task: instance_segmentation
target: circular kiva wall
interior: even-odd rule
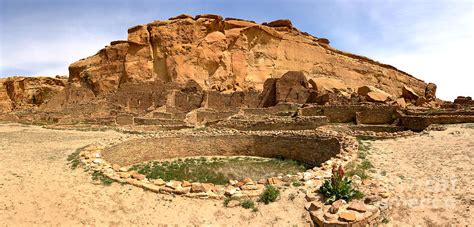
[[[102,154],[104,159],[111,163],[126,166],[147,161],[154,160],[200,156],[255,156],[273,158],[281,157],[299,161],[314,166],[319,165],[339,153],[341,149],[341,144],[337,138],[325,137],[314,135],[309,136],[273,135],[211,135],[194,137],[194,136],[183,135],[178,137],[166,137],[132,140],[107,148]]]

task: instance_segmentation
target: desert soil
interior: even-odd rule
[[[370,143],[372,147],[369,152],[368,158],[373,164],[380,178],[389,183],[393,195],[389,205],[392,207],[391,218],[389,225],[402,226],[412,225],[419,226],[468,226],[474,224],[474,139],[474,124],[448,125],[446,131],[433,131],[412,137],[375,141]]]
[[[303,208],[304,204],[303,193],[295,189],[286,190],[278,202],[268,205],[259,205],[259,212],[254,212],[240,208],[224,208],[221,201],[193,199],[154,194],[132,186],[114,183],[110,186],[103,186],[92,181],[89,174],[80,169],[72,170],[67,166],[66,157],[80,147],[102,140],[116,139],[124,135],[113,131],[99,132],[86,132],[49,130],[36,126],[28,126],[17,124],[0,124],[0,197],[0,225],[125,225],[191,224],[198,225],[225,225],[265,226],[273,224],[284,225],[306,225],[307,215]],[[388,225],[444,225],[449,224],[468,225],[474,223],[472,206],[474,199],[472,184],[474,180],[473,171],[474,132],[473,125],[448,126],[447,131],[435,131],[412,137],[370,142],[372,146],[367,157],[376,167],[376,176],[389,183],[393,194],[390,204],[393,208],[391,219]],[[292,202],[288,198],[289,193],[298,194]]]
[[[176,197],[148,192],[133,186],[115,183],[110,186],[105,186],[98,184],[91,180],[90,174],[80,169],[72,170],[67,166],[67,156],[79,148],[97,141],[115,139],[121,137],[119,133],[111,131],[101,132],[88,132],[49,130],[36,126],[28,126],[17,124],[0,124],[0,226],[7,225],[120,225],[151,225],[168,224],[191,225],[233,225],[240,226],[297,225],[301,226],[308,222],[307,213],[304,209],[304,194],[295,189],[286,190],[278,202],[268,205],[258,205],[259,212],[254,212],[240,208],[224,208],[221,200],[205,200]],[[298,194],[292,202],[288,198],[289,193]]]

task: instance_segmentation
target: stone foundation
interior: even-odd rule
[[[258,133],[231,131],[214,131],[216,132],[176,133],[162,132],[145,139],[131,140],[121,143],[102,145],[91,145],[82,149],[80,153],[80,159],[90,171],[98,171],[106,177],[118,182],[130,184],[156,193],[173,194],[192,198],[211,199],[219,199],[230,198],[238,200],[257,197],[264,191],[265,185],[273,185],[279,188],[290,187],[295,182],[302,182],[297,187],[306,192],[307,205],[305,207],[314,223],[321,226],[331,225],[344,226],[352,226],[378,223],[381,212],[379,204],[365,204],[361,201],[355,201],[348,204],[343,204],[335,213],[328,209],[333,205],[326,205],[320,202],[322,197],[315,193],[325,180],[331,178],[331,169],[333,164],[345,166],[354,161],[357,156],[358,143],[353,139],[345,137],[336,133],[325,133],[313,131],[275,132]],[[150,180],[135,171],[129,171],[127,165],[120,165],[114,162],[112,156],[123,151],[127,153],[127,157],[136,157],[132,162],[123,164],[129,164],[133,162],[163,159],[171,157],[181,157],[213,155],[250,155],[266,157],[284,157],[298,160],[320,166],[292,175],[288,175],[263,179],[256,182],[249,178],[244,178],[240,180],[231,180],[225,185],[217,185],[201,182],[175,181],[164,181],[160,179]],[[151,148],[144,153],[143,149],[132,149],[137,142]],[[360,179],[354,179],[355,184],[361,185]]]
[[[329,122],[325,116],[302,116],[292,117],[286,116],[256,115],[236,115],[232,117],[215,125],[215,127],[231,128],[241,130],[249,130],[253,131],[266,130],[299,130],[314,129],[323,125],[325,125]]]
[[[422,131],[432,124],[447,124],[468,123],[474,123],[474,115],[439,115],[435,116],[419,115],[403,115],[401,118],[402,125],[407,129],[417,132]]]
[[[329,123],[342,123],[355,122],[363,124],[390,124],[394,121],[396,112],[396,107],[387,105],[342,105],[338,106],[334,105],[332,106],[319,106],[307,107],[300,109],[300,115],[305,116],[327,116]]]

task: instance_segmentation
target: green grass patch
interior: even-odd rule
[[[367,179],[370,177],[368,173],[367,172],[372,170],[375,167],[367,160],[362,160],[361,162],[357,163],[356,164],[352,163],[346,166],[346,176],[351,177],[355,175],[359,176],[362,179]]]
[[[294,187],[298,187],[303,186],[302,182],[298,181],[293,181],[292,184]]]
[[[358,156],[359,160],[346,166],[346,176],[351,177],[355,175],[359,176],[362,179],[368,179],[369,177],[368,171],[369,173],[374,167],[373,165],[367,158],[371,148],[371,144],[368,142],[364,140],[358,139],[359,147]]]
[[[253,208],[251,209],[255,208],[255,202],[253,200],[249,199],[246,199],[241,202],[241,206],[246,209],[249,209]]]
[[[271,185],[267,185],[264,191],[260,196],[260,201],[264,203],[264,204],[268,204],[277,200],[280,194],[280,193],[279,189]]]
[[[96,181],[100,181],[102,184],[107,186],[111,185],[114,181],[111,179],[105,176],[100,172],[98,171],[94,171],[92,174],[92,180]]]
[[[242,157],[196,157],[192,158],[178,159],[171,161],[154,161],[135,165],[130,168],[144,175],[149,179],[162,179],[166,181],[173,180],[185,180],[193,182],[204,182],[218,184],[226,184],[232,179],[241,179],[245,177],[249,177],[254,180],[262,179],[285,174],[294,174],[305,171],[308,167],[303,164],[293,160],[250,157]]]
[[[474,129],[474,123],[466,123],[462,126],[465,128],[470,129]]]
[[[369,154],[370,151],[372,147],[370,143],[366,140],[363,140],[359,138],[357,139],[359,147],[358,153],[358,157],[361,159],[366,159]]]
[[[83,163],[81,163],[79,155],[80,155],[80,151],[85,147],[80,147],[82,148],[75,149],[77,150],[69,155],[68,154],[67,160],[70,167],[70,168],[74,170],[75,169],[81,165]]]

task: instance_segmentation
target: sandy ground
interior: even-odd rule
[[[304,226],[307,219],[307,213],[304,209],[304,202],[303,193],[293,189],[284,192],[280,201],[269,205],[259,205],[259,212],[254,212],[240,208],[224,208],[222,202],[218,200],[204,200],[176,197],[148,192],[130,185],[122,185],[115,183],[110,186],[96,185],[91,179],[89,174],[80,169],[72,170],[67,166],[66,157],[78,148],[102,140],[118,138],[122,135],[113,131],[101,132],[88,132],[48,130],[35,126],[27,126],[16,124],[0,124],[0,226],[33,225],[150,225],[167,224],[200,225],[266,226],[274,224],[287,226],[292,225]],[[289,202],[288,197],[289,192],[294,193],[299,193],[295,200]]]
[[[474,130],[474,124],[468,125],[454,125],[448,126],[446,131],[435,131],[412,137],[370,142],[372,146],[368,158],[373,164],[382,179],[389,183],[394,195],[389,203],[393,208],[389,225],[402,226],[410,225],[423,226],[446,226],[450,225],[461,226],[474,225]]]
[[[306,225],[307,216],[303,208],[304,201],[302,192],[287,190],[278,202],[268,205],[260,205],[257,213],[241,208],[224,208],[221,201],[192,199],[155,194],[132,186],[114,183],[110,186],[105,186],[92,182],[89,174],[80,169],[70,171],[66,160],[67,156],[78,148],[97,141],[117,138],[123,135],[113,131],[97,132],[61,131],[43,129],[36,126],[27,126],[16,124],[0,124],[0,226],[25,225],[155,225],[159,224],[265,226],[273,224],[282,225]],[[437,225],[469,225],[474,223],[474,212],[472,206],[474,202],[473,183],[474,128],[472,123],[469,128],[465,125],[451,126],[445,131],[436,131],[412,137],[370,142],[372,147],[367,158],[376,166],[376,176],[389,183],[394,194],[390,202],[393,209],[391,219],[388,225],[404,226],[409,225],[430,226]],[[289,192],[299,194],[294,201],[288,201]]]

